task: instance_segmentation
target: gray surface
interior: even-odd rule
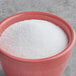
[[[74,28],[76,31],[76,0],[0,0],[0,20],[2,20],[7,17],[13,14],[24,11],[40,11],[49,12],[57,15],[63,18],[69,22]],[[63,76],[76,76],[76,48],[75,46],[74,51],[69,63],[68,62],[68,66],[65,71]],[[0,76],[4,76],[2,69],[0,69]]]

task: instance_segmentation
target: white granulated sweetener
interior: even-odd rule
[[[15,23],[8,27],[2,34],[0,38],[0,48],[8,53],[12,54],[11,55],[23,58],[32,59],[39,59],[53,56],[59,53],[65,49],[67,47],[68,41],[67,37],[65,33],[61,28],[50,22],[42,20],[30,19],[32,20],[27,20]]]

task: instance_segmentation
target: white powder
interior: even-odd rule
[[[54,24],[50,22],[42,20],[38,20],[32,19],[33,20],[29,20],[23,21],[13,24],[5,30],[2,34],[0,38],[0,48],[15,56],[23,58],[32,59],[37,59],[49,57],[53,56],[59,53],[65,49],[67,47],[68,41],[67,37],[63,30]]]

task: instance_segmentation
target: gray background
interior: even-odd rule
[[[0,21],[9,16],[19,12],[26,11],[40,11],[49,12],[57,15],[63,18],[71,24],[75,30],[76,32],[76,0],[0,0]],[[76,76],[76,48],[75,46],[73,54],[71,58],[65,71],[63,76]],[[0,76],[5,76],[1,68],[0,71]]]

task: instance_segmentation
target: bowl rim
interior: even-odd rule
[[[72,37],[71,42],[70,40],[70,44],[68,44],[68,46],[61,52],[53,56],[45,58],[39,59],[27,59],[14,56],[10,54],[5,51],[4,52],[1,48],[0,50],[0,54],[1,53],[8,57],[17,61],[24,62],[40,62],[50,60],[56,59],[62,56],[68,52],[74,45],[75,41],[75,33],[71,25],[66,21],[60,17],[56,15],[46,12],[36,11],[30,11],[26,12],[21,12],[14,15],[8,17],[1,21],[0,26],[1,24],[1,27],[3,22],[7,22],[8,20],[9,19],[16,16],[27,13],[32,14],[39,14],[44,15],[51,16],[61,21],[67,25],[67,26],[70,30]]]

